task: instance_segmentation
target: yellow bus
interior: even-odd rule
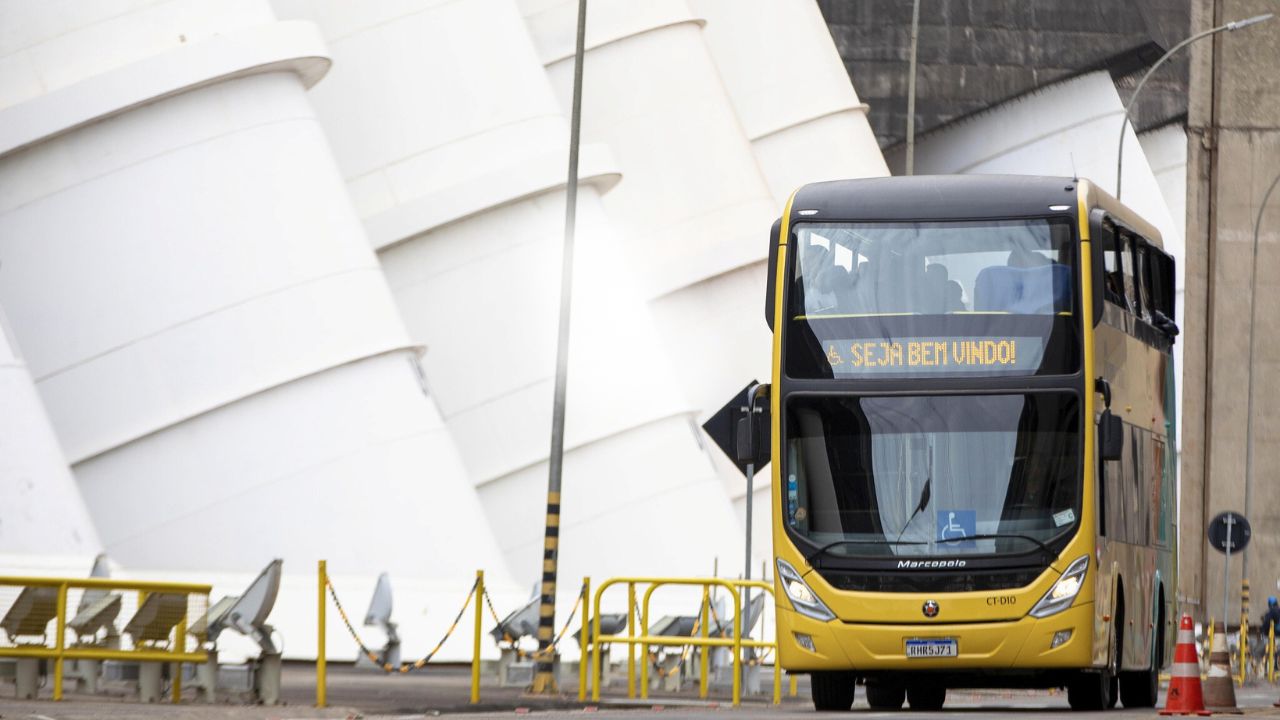
[[[766,315],[774,335],[770,417],[779,660],[789,672],[810,673],[815,708],[848,711],[860,683],[873,709],[942,708],[948,687],[1066,688],[1071,708],[1150,707],[1156,703],[1159,670],[1173,657],[1176,580],[1174,422],[1174,264],[1154,227],[1085,179],[1019,176],[925,176],[819,182],[796,190],[772,231]]]

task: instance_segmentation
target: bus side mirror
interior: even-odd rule
[[[780,237],[781,217],[773,223],[770,233],[769,248],[767,265],[765,269],[766,277],[765,319],[770,331],[775,331],[774,324],[776,285],[777,280],[776,276]]]
[[[1105,293],[1105,253],[1107,249],[1103,242],[1104,231],[1103,226],[1104,211],[1099,208],[1093,210],[1090,216],[1090,224],[1091,252],[1090,263],[1092,310],[1092,321],[1094,328],[1100,323],[1103,316]]]
[[[1123,423],[1121,417],[1112,413],[1109,409],[1105,409],[1101,415],[1099,422],[1099,455],[1103,461],[1116,461],[1121,459],[1123,447]]]

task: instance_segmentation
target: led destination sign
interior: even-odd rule
[[[1033,374],[1042,362],[1045,345],[1044,338],[1020,336],[1016,337],[956,337],[934,338],[848,339],[826,341],[826,356],[835,376],[881,375],[1008,374]]]

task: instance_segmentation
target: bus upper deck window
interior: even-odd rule
[[[1125,289],[1124,278],[1117,246],[1119,237],[1114,225],[1105,221],[1102,226],[1102,234],[1098,240],[1103,248],[1105,279],[1105,299],[1119,306],[1128,308]]]

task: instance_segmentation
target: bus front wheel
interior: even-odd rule
[[[853,672],[839,671],[812,672],[810,678],[812,700],[817,711],[848,711],[852,708],[856,689],[856,678]]]
[[[868,705],[874,710],[897,710],[901,708],[906,698],[906,690],[902,684],[891,680],[877,679],[879,680],[868,680],[866,684],[866,692]]]
[[[912,710],[940,710],[944,705],[947,692],[945,686],[935,685],[920,685],[909,688],[907,692],[907,698]]]
[[[1068,684],[1068,701],[1071,709],[1093,711],[1109,709],[1115,707],[1119,692],[1118,678],[1123,646],[1123,638],[1120,632],[1123,619],[1122,608],[1117,614],[1115,619],[1111,663],[1101,671],[1081,672]]]
[[[1097,672],[1082,672],[1070,682],[1067,688],[1068,701],[1071,709],[1081,711],[1095,711],[1113,708],[1116,693],[1118,689],[1115,676],[1108,670]]]

